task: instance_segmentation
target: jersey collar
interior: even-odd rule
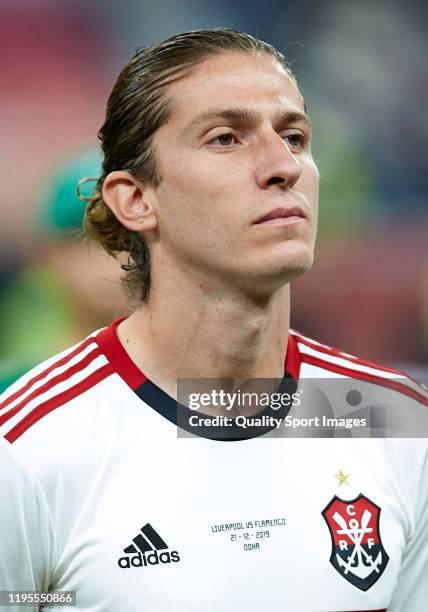
[[[118,338],[117,327],[124,320],[124,316],[114,321],[107,327],[98,332],[95,338],[102,351],[110,363],[113,369],[142,400],[166,419],[183,429],[194,434],[194,429],[189,423],[189,419],[195,412],[180,404],[174,399],[163,391],[150,380],[144,374],[131,359]],[[297,388],[300,370],[301,358],[297,343],[293,335],[289,333],[284,371],[284,377],[279,391],[293,394]],[[221,429],[208,426],[198,430],[198,435],[215,440],[235,441],[243,438],[241,428],[239,437],[236,437],[237,430],[232,427]],[[273,411],[270,407],[259,413],[254,417],[271,416],[284,419],[290,408]],[[267,427],[247,428],[244,439],[255,437],[269,432],[274,427]]]

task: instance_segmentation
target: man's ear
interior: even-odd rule
[[[133,231],[139,232],[155,228],[158,224],[155,205],[157,201],[155,192],[151,184],[145,181],[138,180],[128,172],[124,171],[115,171],[108,174],[103,183],[102,195],[105,203],[117,218],[124,226]]]

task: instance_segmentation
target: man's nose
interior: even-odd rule
[[[273,185],[277,185],[284,188],[291,188],[296,183],[300,176],[302,171],[301,163],[297,155],[292,152],[288,145],[280,135],[275,133],[264,139],[260,144],[258,153],[256,170],[257,174],[257,182],[262,189],[267,189]]]

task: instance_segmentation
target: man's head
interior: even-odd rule
[[[86,228],[110,253],[129,252],[131,265],[127,275],[128,288],[143,301],[148,296],[151,274],[162,275],[165,270],[194,275],[196,283],[205,278],[210,286],[218,286],[217,282],[234,283],[243,289],[271,290],[306,270],[312,261],[315,234],[318,173],[310,152],[310,128],[298,86],[283,56],[268,44],[236,31],[223,29],[192,32],[175,36],[147,50],[138,52],[121,73],[109,99],[106,120],[100,132],[104,153],[103,172],[86,211]],[[267,215],[287,215],[293,212],[306,218],[259,223]]]

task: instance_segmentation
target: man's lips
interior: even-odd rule
[[[297,206],[295,206],[288,208],[277,208],[271,211],[265,215],[261,217],[254,222],[256,224],[276,224],[288,221],[288,222],[297,221],[300,219],[306,219],[306,216],[301,208]]]

